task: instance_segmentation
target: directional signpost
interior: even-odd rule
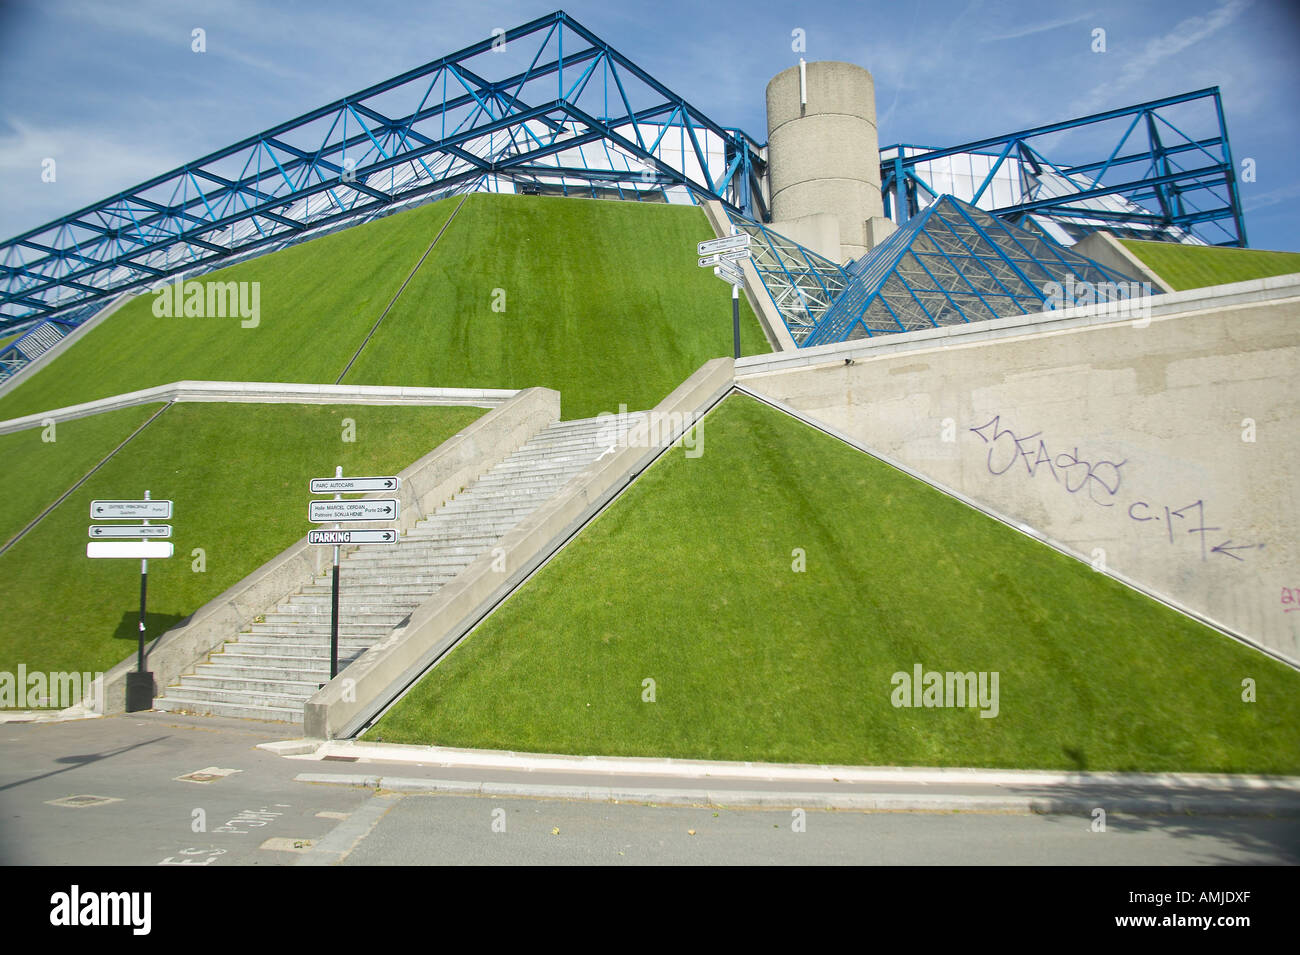
[[[397,499],[343,500],[340,495],[344,493],[395,492],[401,484],[397,476],[344,478],[339,465],[333,478],[310,479],[309,490],[315,494],[334,494],[334,500],[315,500],[309,502],[308,519],[313,523],[334,523],[335,530],[309,530],[308,544],[333,546],[333,567],[331,613],[331,654],[330,679],[336,678],[338,671],[338,617],[340,586],[339,546],[354,544],[393,544],[399,542],[397,529],[371,529],[343,530],[337,527],[339,523],[355,522],[394,521],[400,516],[400,504]]]
[[[400,479],[396,477],[359,477],[355,478],[333,478],[313,479],[310,483],[311,494],[373,492],[378,491],[395,492],[400,485]]]
[[[89,527],[89,534],[92,539],[127,538],[169,538],[172,534],[172,527],[168,525],[143,525],[93,525]]]
[[[307,543],[317,545],[336,545],[381,543],[398,543],[398,534],[396,530],[387,529],[385,530],[314,530],[309,532]]]
[[[750,257],[751,237],[744,232],[721,238],[699,242],[697,246],[699,267],[712,267],[715,276],[728,282],[732,287],[733,348],[735,359],[741,358],[739,307],[739,289],[744,283],[743,271],[737,262]]]
[[[151,500],[147,489],[142,500],[97,500],[90,503],[90,517],[95,520],[138,520],[144,523],[129,525],[109,525],[93,524],[88,529],[87,557],[94,559],[139,559],[141,563],[141,584],[138,635],[137,671],[127,673],[126,712],[134,712],[151,709],[153,700],[154,686],[153,673],[145,670],[144,641],[146,622],[148,558],[164,559],[173,556],[173,543],[159,538],[169,538],[172,533],[171,525],[150,525],[149,519],[169,519],[172,515],[172,500]]]
[[[379,499],[377,500],[356,500],[310,501],[309,506],[309,520],[313,523],[355,522],[362,521],[394,521],[399,515],[399,502],[395,499]]]

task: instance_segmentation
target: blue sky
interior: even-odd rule
[[[797,27],[807,34],[807,58],[853,61],[875,74],[881,145],[899,141],[945,146],[1213,85],[1221,86],[1235,160],[1254,159],[1257,181],[1241,185],[1251,246],[1300,251],[1300,109],[1300,5],[1286,0],[1128,0],[1064,4],[1038,2],[767,2],[544,2],[267,0],[93,2],[89,0],[0,0],[0,238],[7,238],[346,94],[561,7],[716,120],[765,140],[764,87],[769,77],[797,61],[790,35]],[[56,183],[41,182],[41,160],[49,155],[59,162]],[[191,29],[207,31],[207,53],[190,52]],[[1093,30],[1106,30],[1106,53],[1092,52]]]

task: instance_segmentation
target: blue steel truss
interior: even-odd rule
[[[837,263],[768,228],[763,224],[732,210],[726,210],[734,230],[751,235],[750,260],[771,300],[797,344],[809,334],[818,321],[850,284],[851,276]]]
[[[797,342],[805,347],[1044,311],[1085,299],[1101,301],[1154,293],[1134,280],[1047,239],[946,195],[912,218],[906,225],[849,267],[850,285]]]
[[[1017,224],[1034,214],[1088,225],[1084,232],[1105,224],[1180,229],[1209,244],[1246,247],[1247,239],[1229,140],[1218,86],[943,149],[895,146],[882,150],[882,192],[886,211],[900,226],[942,192],[955,192],[926,182],[925,172],[943,160],[973,153],[994,157],[986,177],[964,200]],[[1013,169],[1019,182],[1013,197],[1000,205],[986,201],[986,194],[999,175],[1006,176]],[[1082,155],[1081,161],[1065,164],[1047,159],[1044,149],[1059,157],[1075,142],[1074,133],[1085,134],[1087,143],[1071,150]],[[1108,197],[1129,201],[1105,203]]]
[[[61,316],[123,290],[149,285],[180,272],[209,269],[233,255],[291,240],[323,227],[373,214],[395,203],[478,189],[567,189],[571,182],[637,196],[678,186],[763,219],[767,215],[760,183],[766,166],[754,143],[740,132],[723,128],[563,12],[555,12],[298,117],[0,244],[0,330],[57,313]],[[583,149],[605,151],[600,161],[585,161]]]

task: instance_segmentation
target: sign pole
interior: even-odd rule
[[[739,305],[739,286],[732,285],[732,307],[734,354],[734,359],[740,359],[741,355],[740,330]]]
[[[141,576],[140,609],[138,625],[138,659],[137,671],[141,673],[145,672],[144,659],[144,636],[146,628],[147,578],[148,563],[147,559],[141,559]],[[150,500],[150,490],[145,490],[143,500]],[[142,525],[148,525],[148,520],[143,520]]]
[[[154,685],[153,674],[145,669],[145,657],[144,648],[146,625],[148,560],[142,557],[141,565],[140,606],[138,622],[137,645],[137,671],[127,673],[125,711],[130,712],[138,712],[153,709]],[[151,499],[150,491],[146,490],[144,494],[145,502]],[[143,520],[141,526],[148,526],[148,520]]]
[[[330,680],[334,679],[338,672],[338,626],[340,579],[340,547],[336,544],[333,548],[333,566],[331,628],[331,653]],[[343,471],[342,466],[336,466],[335,477],[341,479]],[[341,494],[334,494],[334,501],[342,500]],[[339,530],[339,524],[335,523],[335,529]]]
[[[734,359],[740,359],[741,355],[740,334],[739,305],[739,286],[732,284],[732,291],[733,344],[734,355]],[[734,224],[732,226],[732,235],[738,234],[738,230]]]

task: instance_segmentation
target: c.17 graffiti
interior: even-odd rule
[[[1023,463],[1026,476],[1032,479],[1045,470],[1072,495],[1086,489],[1088,499],[1099,506],[1114,507],[1122,481],[1122,469],[1128,460],[1089,459],[1080,455],[1078,447],[1052,455],[1040,431],[1022,436],[1002,424],[1000,415],[996,415],[982,426],[969,428],[988,445],[986,464],[989,473],[995,476],[1005,475],[1019,462]],[[1129,505],[1127,513],[1131,520],[1146,525],[1161,526],[1171,545],[1186,535],[1198,535],[1202,562],[1214,553],[1238,561],[1245,561],[1239,552],[1263,548],[1263,544],[1235,544],[1229,537],[1212,546],[1210,542],[1223,528],[1206,524],[1206,506],[1203,499],[1198,500],[1178,508],[1137,500]]]

